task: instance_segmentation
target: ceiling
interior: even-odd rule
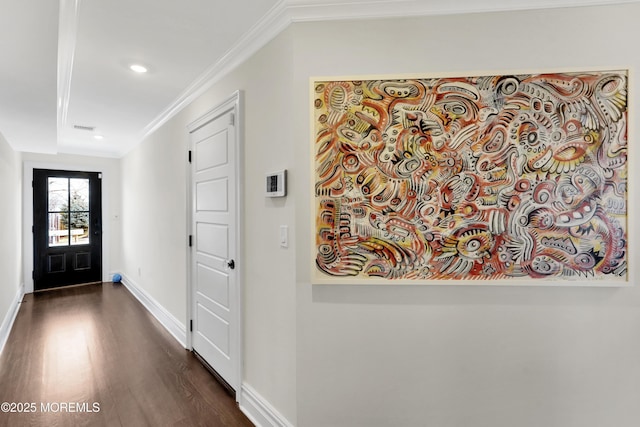
[[[0,0],[0,53],[2,60],[0,71],[0,132],[16,151],[47,153],[68,153],[112,157],[122,156],[225,74],[265,44],[292,22],[445,14],[638,2],[639,0],[281,0],[180,0]],[[149,71],[139,75],[128,68],[132,64],[144,65]]]

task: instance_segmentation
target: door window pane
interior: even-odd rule
[[[89,212],[71,212],[71,245],[82,245],[90,243],[89,232]]]
[[[62,178],[48,177],[48,210],[51,212],[57,212],[67,210],[68,198],[68,178]]]
[[[89,179],[84,179],[74,178],[69,180],[70,194],[70,209],[72,212],[77,211],[89,211]]]
[[[68,214],[62,213],[49,213],[48,217],[49,219],[48,229],[49,235],[49,246],[64,246],[68,245]]]

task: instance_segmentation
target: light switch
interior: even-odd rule
[[[281,225],[280,228],[280,246],[284,248],[288,248],[288,226],[286,225]]]

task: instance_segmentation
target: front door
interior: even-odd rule
[[[238,280],[236,267],[237,243],[237,175],[236,158],[238,154],[233,108],[205,120],[191,131],[192,163],[192,196],[193,200],[192,227],[195,238],[191,256],[193,316],[192,347],[235,392],[239,388],[239,359]]]
[[[33,231],[34,245],[34,287],[35,291],[58,287],[102,281],[102,276],[101,183],[100,174],[95,172],[84,172],[34,169],[33,182],[34,223]]]

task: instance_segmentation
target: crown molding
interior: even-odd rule
[[[353,20],[448,15],[529,10],[608,5],[631,3],[638,3],[638,0],[458,0],[454,2],[437,0],[353,0],[345,2],[320,0],[288,0],[287,8],[293,22],[327,21],[336,20]]]
[[[291,21],[285,0],[280,0],[275,6],[271,8],[263,18],[259,21],[231,48],[216,62],[202,74],[150,123],[143,129],[137,140],[141,141],[146,138],[226,75],[258,51],[290,25]]]
[[[561,8],[636,3],[640,0],[462,0],[454,3],[437,0],[354,0],[346,2],[336,1],[329,3],[325,0],[280,0],[242,38],[188,87],[168,106],[142,130],[137,139],[140,143],[226,75],[245,61],[292,24],[296,22],[307,22],[373,19],[461,14]],[[134,147],[133,145],[120,154],[124,155]]]

